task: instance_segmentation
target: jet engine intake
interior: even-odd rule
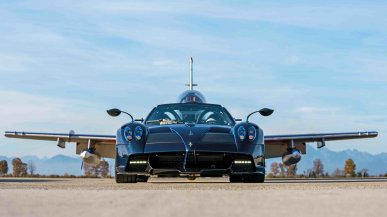
[[[289,147],[288,152],[286,152],[282,157],[282,161],[284,165],[289,166],[296,164],[301,160],[301,153],[298,149],[290,148]]]
[[[92,153],[88,150],[84,150],[80,155],[81,158],[85,164],[94,165],[94,166],[99,164],[100,162],[100,158],[97,154],[93,153]]]

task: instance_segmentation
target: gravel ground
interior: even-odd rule
[[[226,179],[200,179],[190,182],[183,179],[151,179],[149,183],[126,184],[117,184],[111,179],[24,179],[0,178],[0,216],[51,216],[133,216],[213,216],[217,215],[228,216],[277,216],[281,215],[302,217],[307,216],[385,216],[387,196],[387,179],[346,180],[270,180],[266,183],[260,184],[229,184]]]

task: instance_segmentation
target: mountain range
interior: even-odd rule
[[[19,157],[25,163],[32,161],[36,167],[35,174],[47,175],[51,175],[53,174],[58,175],[62,175],[66,173],[79,176],[85,173],[81,170],[82,161],[79,157],[75,157],[63,155],[56,155],[52,157],[48,158],[48,157],[41,158],[31,155],[33,156],[29,156]],[[0,156],[0,160],[7,160],[9,169],[10,174],[12,170],[12,159],[15,157],[10,157]],[[114,160],[106,159],[109,163],[110,169],[114,168]]]
[[[313,167],[313,161],[316,159],[320,159],[324,166],[324,171],[330,174],[337,168],[343,170],[344,166],[346,160],[350,158],[355,162],[357,171],[364,169],[362,168],[368,169],[369,175],[378,175],[387,173],[387,153],[382,153],[374,155],[366,152],[361,152],[355,149],[340,151],[336,152],[329,149],[325,147],[320,149],[316,149],[310,145],[307,145],[307,154],[302,156],[301,161],[297,165],[297,173],[301,174],[305,172]],[[273,162],[281,162],[280,158],[275,159],[268,159],[266,162],[266,169],[268,173],[270,169],[270,164]]]
[[[336,168],[343,169],[345,160],[349,158],[353,159],[356,165],[357,170],[360,170],[364,168],[368,169],[370,175],[378,175],[387,173],[387,153],[383,153],[375,155],[365,152],[361,152],[357,150],[332,151],[325,147],[318,150],[309,145],[307,147],[307,155],[303,155],[298,167],[297,173],[301,174],[313,167],[313,160],[319,158],[323,164],[326,172],[330,173],[336,169]],[[33,156],[28,156],[20,157],[23,162],[27,163],[30,161],[34,162],[36,169],[36,173],[47,175],[54,174],[62,175],[65,173],[76,175],[83,175],[83,171],[81,170],[82,160],[78,157],[72,156],[58,155],[51,157],[40,158]],[[0,156],[0,160],[8,160],[9,172],[12,172],[12,161],[13,157]],[[281,162],[280,158],[266,160],[267,170],[269,172],[271,162]],[[109,160],[110,169],[114,168],[114,160]]]

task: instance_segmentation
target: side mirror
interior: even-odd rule
[[[145,120],[142,118],[138,119],[135,119],[135,121],[143,122]]]
[[[253,112],[248,115],[246,119],[246,122],[248,122],[250,116],[258,112],[263,116],[270,116],[274,111],[273,109],[265,108],[262,109],[258,111]]]
[[[119,116],[121,114],[121,110],[117,109],[118,108],[115,108],[107,110],[107,112],[110,116],[115,117]]]
[[[234,121],[242,121],[242,119],[238,118],[234,118]]]
[[[264,108],[258,111],[262,116],[269,116],[275,111],[273,110],[268,108]]]
[[[115,117],[119,116],[121,113],[127,114],[132,119],[132,123],[134,121],[133,116],[128,113],[124,111],[119,110],[121,109],[114,108],[112,109],[107,110],[107,112],[110,116]]]

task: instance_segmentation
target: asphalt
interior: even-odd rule
[[[147,183],[125,184],[117,184],[111,179],[68,179],[0,178],[0,192],[1,216],[92,216],[201,216],[277,216],[281,215],[302,217],[307,216],[385,216],[387,196],[387,179],[320,179],[314,180],[301,179],[297,180],[285,179],[273,179],[261,184],[229,183],[226,178],[210,179],[198,179],[194,181],[189,181],[185,179],[152,179]]]

